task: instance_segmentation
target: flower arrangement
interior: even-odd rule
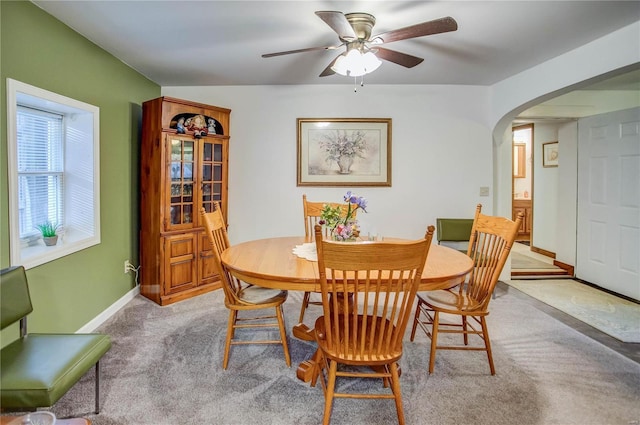
[[[324,149],[326,153],[326,162],[336,162],[342,168],[341,162],[348,158],[352,162],[354,157],[358,156],[362,158],[367,146],[364,132],[359,130],[352,131],[349,135],[346,131],[335,130],[336,132],[325,135],[325,140],[320,141],[320,147]],[[348,167],[350,167],[350,162]]]
[[[344,200],[347,204],[347,210],[346,214],[342,214],[342,206],[331,207],[329,204],[324,205],[320,218],[319,224],[323,225],[330,230],[332,236],[335,240],[344,241],[355,240],[359,235],[359,229],[357,221],[354,217],[357,210],[361,208],[366,214],[367,202],[365,198],[354,194],[349,190],[344,197]]]

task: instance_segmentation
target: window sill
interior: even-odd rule
[[[45,246],[41,238],[35,245],[24,247],[20,249],[20,258],[17,264],[12,261],[13,265],[22,265],[26,270],[46,263],[87,248],[96,245],[100,243],[100,238],[97,236],[84,234],[77,232],[74,233],[66,231],[65,234],[60,236],[55,246]]]

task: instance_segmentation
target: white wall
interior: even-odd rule
[[[306,193],[310,200],[341,202],[344,193],[350,189],[369,199],[369,213],[358,216],[365,232],[370,229],[383,235],[403,237],[422,237],[428,224],[434,224],[437,216],[473,218],[476,203],[483,203],[483,213],[492,214],[493,208],[491,129],[488,123],[489,89],[485,87],[463,86],[366,85],[354,93],[352,84],[339,85],[303,86],[171,87],[163,87],[161,94],[231,108],[229,180],[229,233],[232,244],[256,238],[304,234],[301,194]],[[380,117],[392,119],[392,187],[333,188],[296,186],[296,118],[332,118]],[[491,197],[479,197],[480,186],[491,187]]]
[[[517,113],[546,100],[579,88],[580,83],[613,71],[638,64],[640,60],[640,22],[637,22],[585,45],[503,80],[492,86],[491,123],[495,130],[496,140],[498,144],[504,128],[510,125],[513,118]]]
[[[421,234],[427,224],[434,223],[437,216],[470,216],[477,202],[483,203],[485,212],[509,217],[511,213],[511,121],[518,113],[540,102],[577,88],[588,80],[638,64],[640,60],[640,21],[489,87],[457,86],[366,86],[354,94],[351,84],[329,86],[169,87],[163,87],[163,94],[231,108],[230,209],[230,236],[233,243],[260,237],[302,233],[301,195],[306,192],[311,199],[339,200],[344,192],[341,188],[296,188],[296,136],[295,119],[299,117],[388,117],[393,119],[393,186],[389,188],[362,188],[356,191],[370,200],[370,213],[361,219],[381,233],[409,237]],[[557,245],[558,260],[574,264],[575,246],[565,246],[565,242],[575,244],[575,223],[566,223],[558,218],[559,233],[572,237]],[[558,192],[560,212],[575,210],[574,197],[564,195],[573,188],[563,186]],[[480,185],[491,187],[490,197],[478,197]],[[509,279],[508,263],[500,279]],[[561,147],[560,156],[568,157]]]
[[[559,157],[557,199],[557,208],[555,212],[556,221],[556,260],[566,264],[576,265],[577,198],[577,152],[578,136],[577,121],[561,124],[558,129],[559,151]]]
[[[535,124],[533,146],[534,157],[533,188],[534,192],[533,211],[533,232],[532,245],[550,252],[556,252],[556,218],[558,194],[558,173],[559,167],[544,168],[542,158],[542,145],[545,143],[558,141],[558,130],[556,124]]]
[[[640,21],[630,25],[596,40],[499,82],[491,87],[491,113],[490,122],[493,129],[494,147],[497,151],[494,155],[506,159],[512,157],[504,155],[500,146],[506,144],[511,147],[511,123],[518,113],[542,102],[587,85],[591,80],[603,75],[636,66],[640,61]],[[511,213],[511,192],[505,189],[511,186],[511,174],[496,167],[494,171],[494,184],[504,189],[498,193],[496,214],[507,216]]]

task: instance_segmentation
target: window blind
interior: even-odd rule
[[[37,234],[37,225],[49,222],[62,225],[64,221],[63,211],[64,165],[63,132],[63,116],[35,109],[19,106],[17,110],[17,148],[19,223],[20,237],[22,238]]]

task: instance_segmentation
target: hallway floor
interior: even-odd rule
[[[564,324],[593,339],[626,357],[640,364],[640,344],[634,343],[626,343],[619,340],[574,317],[555,308],[520,291],[504,282],[498,282],[495,291],[496,298],[502,293],[507,292],[512,295],[525,300],[539,310],[544,312],[558,320]]]
[[[639,363],[640,363],[640,344],[623,342],[568,314],[508,285],[500,281],[496,289],[496,295],[499,296],[500,292],[506,291],[521,298],[526,300],[537,308],[576,330],[621,354]],[[565,276],[545,275],[545,270],[519,270],[512,268],[512,275],[512,279],[571,279],[571,276]],[[532,258],[539,261],[553,265],[553,259],[531,251],[529,246],[519,243],[514,243],[512,251]],[[525,272],[531,272],[536,274],[522,276],[519,272]],[[515,277],[513,274],[516,270],[518,271]]]
[[[553,265],[553,259],[544,255],[531,251],[530,246],[516,242],[512,248],[512,259],[511,263],[512,273],[512,278],[523,279],[558,278],[571,278],[564,269]],[[532,260],[528,263],[521,261],[515,261],[514,255],[520,255]],[[535,263],[544,263],[537,266]]]

